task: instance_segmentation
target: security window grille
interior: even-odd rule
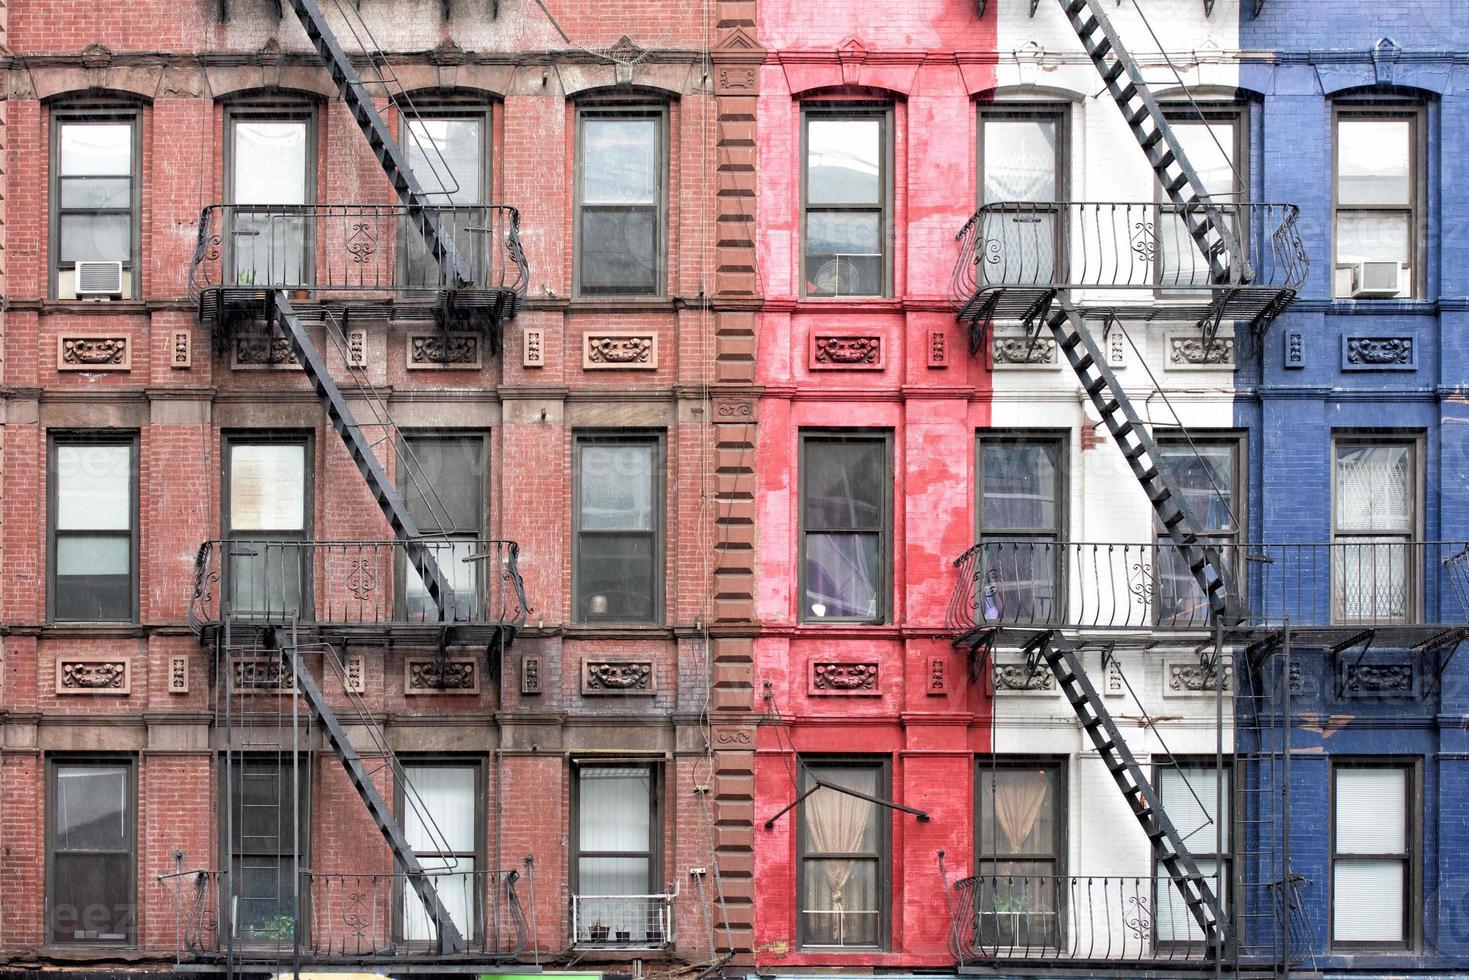
[[[587,764],[575,768],[575,847],[576,943],[659,943],[662,939],[649,933],[661,929],[660,904],[650,897],[663,890],[659,885],[660,829],[658,782],[659,768],[654,764]]]
[[[497,244],[488,238],[492,229],[480,206],[488,202],[490,113],[484,109],[466,108],[426,111],[404,121],[409,167],[424,191],[425,202],[437,208],[441,226],[455,245],[462,268],[474,278]],[[435,288],[450,284],[445,271],[430,254],[422,234],[414,223],[405,218],[401,234],[403,242],[404,284],[411,288]]]
[[[240,110],[228,115],[228,202],[236,206],[226,231],[226,279],[242,286],[308,285],[314,277],[311,225],[303,211],[314,200],[315,168],[313,140],[314,116],[305,112],[268,112]]]
[[[886,945],[890,881],[889,827],[890,810],[860,797],[824,786],[817,788],[798,806],[798,936],[804,948],[834,947],[881,948]],[[889,778],[886,763],[879,761],[809,761],[801,767],[802,794],[811,789],[816,779],[878,799],[887,798]]]
[[[1412,542],[1416,535],[1420,502],[1416,440],[1381,440],[1339,439],[1335,442],[1332,568],[1333,615],[1339,623],[1409,622],[1417,615],[1418,586]]]
[[[1001,250],[999,263],[985,263],[985,275],[998,274],[1000,269],[1008,282],[1046,283],[1059,281],[1057,255],[1064,255],[1060,209],[1044,206],[1065,198],[1064,139],[1065,110],[1059,107],[1017,105],[982,109],[980,116],[981,205],[1016,203],[1026,206],[994,213],[983,231]]]
[[[465,940],[475,940],[481,915],[480,841],[483,835],[482,816],[479,810],[481,766],[474,763],[436,762],[404,762],[403,777],[397,788],[400,819],[405,834],[424,871],[430,875],[441,902]],[[416,892],[410,887],[399,888],[401,908],[400,935],[406,942],[431,942],[437,938],[434,926]]]
[[[891,115],[886,108],[807,108],[804,118],[805,149],[803,293],[813,297],[854,296],[881,296],[889,293],[890,183],[888,137]]]
[[[486,504],[485,477],[485,439],[479,435],[434,435],[405,433],[402,443],[403,454],[398,468],[400,493],[426,544],[455,594],[455,602],[461,617],[474,614],[480,606],[485,575],[498,572],[485,569],[475,552],[483,531]],[[414,567],[403,563],[405,614],[409,621],[438,621],[439,611]]]
[[[1415,777],[1412,766],[1336,761],[1333,770],[1334,789],[1331,884],[1331,936],[1333,947],[1407,948],[1413,944],[1415,909],[1418,903],[1412,863],[1416,826]]]
[[[1421,150],[1422,114],[1414,107],[1384,108],[1342,106],[1336,111],[1335,128],[1334,295],[1344,298],[1354,297],[1354,272],[1359,262],[1384,263],[1399,270],[1401,288],[1395,294],[1398,298],[1418,296],[1423,284],[1422,192],[1424,167]],[[1376,288],[1368,298],[1393,298],[1391,291]]]
[[[136,250],[139,231],[139,115],[133,110],[58,110],[53,117],[53,178],[52,187],[54,293],[60,298],[76,298],[76,263],[82,261],[116,261],[122,264],[125,297],[135,295]]]
[[[51,444],[51,550],[50,603],[53,622],[91,622],[132,621],[137,615],[137,485],[136,440],[101,437],[56,437]]]
[[[1240,519],[1246,502],[1241,439],[1234,436],[1195,436],[1191,438],[1175,433],[1159,433],[1156,439],[1161,467],[1175,493],[1180,495],[1199,524],[1201,541],[1221,549],[1220,556],[1230,571],[1239,578]],[[1161,626],[1206,626],[1209,618],[1209,603],[1171,537],[1157,524],[1157,552],[1155,564],[1154,615]]]
[[[294,783],[290,756],[234,757],[229,760],[229,882],[227,909],[232,910],[230,925],[236,940],[253,943],[290,945],[295,935],[297,911],[296,890],[297,854],[301,855],[300,868],[308,865],[307,831],[310,825],[310,808],[307,793],[309,762],[303,762],[299,768],[300,783]]]
[[[574,558],[575,607],[577,622],[656,623],[661,619],[663,575],[663,446],[660,436],[580,436],[577,441],[576,487],[575,491],[576,547]]]
[[[666,144],[667,112],[659,106],[586,106],[578,112],[577,219],[577,290],[579,295],[660,295],[663,290],[667,231]]]
[[[978,522],[983,555],[975,591],[984,621],[1021,620],[1051,622],[1060,610],[1060,569],[1064,566],[1061,550],[1063,445],[1059,438],[998,436],[984,435],[978,440],[976,485],[980,488]]]
[[[802,433],[801,460],[801,620],[805,622],[856,622],[879,623],[886,621],[890,575],[892,463],[888,434],[809,433]]]
[[[1065,854],[1065,763],[1054,759],[983,757],[977,760],[976,861],[979,941],[986,945],[1004,947],[1055,948],[1060,945],[1067,897]]]
[[[1244,128],[1240,110],[1232,106],[1202,106],[1165,106],[1165,115],[1188,160],[1195,170],[1211,204],[1215,205],[1229,231],[1243,247],[1247,239],[1246,230],[1241,223],[1239,205],[1249,187],[1245,178]],[[1209,283],[1209,257],[1202,254],[1190,235],[1182,209],[1170,202],[1161,185],[1156,187],[1161,212],[1155,232],[1157,237],[1155,278],[1159,285],[1168,287],[1191,286],[1206,287]]]
[[[227,440],[226,475],[226,593],[232,615],[278,618],[304,615],[303,601],[309,596],[304,548],[309,520],[308,455],[306,440],[286,438],[266,441],[232,438]]]
[[[136,938],[136,825],[133,765],[132,761],[54,759],[49,768],[47,811],[48,817],[48,940],[58,944],[131,944]]]
[[[1159,762],[1154,774],[1154,785],[1163,806],[1222,906],[1227,908],[1229,893],[1231,842],[1231,799],[1232,775],[1227,758],[1221,770],[1212,759],[1179,759]],[[1154,871],[1155,937],[1160,944],[1204,944],[1203,934],[1161,862],[1156,862]]]

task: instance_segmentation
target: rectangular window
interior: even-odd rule
[[[1241,111],[1233,106],[1202,106],[1165,106],[1164,112],[1188,160],[1198,175],[1211,204],[1217,208],[1228,229],[1243,248],[1246,244],[1247,232],[1240,205],[1248,189],[1244,164],[1248,157],[1243,144],[1246,129]],[[1160,184],[1156,189],[1161,210],[1157,227],[1157,265],[1155,276],[1158,285],[1168,287],[1191,286],[1206,287],[1211,280],[1209,259],[1197,246],[1190,235],[1183,211],[1170,201]]]
[[[1409,948],[1413,945],[1415,930],[1414,910],[1418,907],[1413,857],[1417,820],[1416,781],[1412,765],[1336,761],[1333,766],[1333,798],[1331,893],[1331,934],[1333,947]]]
[[[1415,107],[1361,107],[1338,107],[1335,117],[1335,196],[1334,229],[1335,255],[1334,296],[1346,298],[1418,297],[1423,286],[1423,207],[1422,112]]]
[[[301,867],[309,867],[307,834],[311,814],[308,792],[310,765],[305,759],[299,767],[299,783],[293,783],[293,768],[289,756],[233,756],[228,764],[229,878],[227,909],[233,908],[232,926],[237,940],[290,946],[296,925],[295,853],[302,855]]]
[[[1332,565],[1333,617],[1340,623],[1402,623],[1411,621],[1418,613],[1417,560],[1413,553],[1420,509],[1418,442],[1413,439],[1373,439],[1338,437],[1334,444],[1334,487]]]
[[[314,228],[307,212],[315,193],[314,116],[308,111],[233,110],[227,117],[227,188],[231,219],[226,225],[225,277],[237,285],[305,285],[314,281],[312,237]]]
[[[137,441],[135,437],[60,435],[53,437],[50,448],[50,609],[53,622],[102,622],[135,620],[137,612]]]
[[[48,883],[47,902],[48,942],[127,945],[135,940],[136,831],[134,766],[130,759],[51,759],[47,795],[48,822]]]
[[[437,560],[441,571],[454,593],[460,617],[473,617],[482,606],[484,574],[483,562],[475,559],[483,532],[487,496],[485,489],[485,440],[481,435],[413,434],[403,434],[398,478],[400,493],[414,522],[427,539],[424,543]],[[404,564],[405,617],[410,621],[437,621],[440,613],[415,569]]]
[[[980,112],[980,203],[991,208],[982,232],[987,240],[1000,246],[994,262],[983,263],[987,283],[1046,283],[1059,281],[1057,255],[1064,255],[1061,210],[1053,205],[1066,197],[1063,135],[1066,116],[1064,107],[1039,105],[988,106]]]
[[[663,578],[663,444],[661,436],[581,436],[576,439],[575,507],[574,602],[577,622],[610,622],[651,623],[661,622]]]
[[[223,564],[227,575],[226,590],[232,615],[271,618],[306,614],[302,601],[309,596],[305,549],[310,511],[308,439],[301,437],[262,438],[231,437],[226,439],[225,522],[228,555]]]
[[[76,263],[80,261],[121,262],[124,299],[137,295],[137,265],[135,258],[139,240],[140,184],[139,113],[130,109],[59,109],[52,115],[52,181],[51,186],[53,290],[59,299],[76,298]]]
[[[577,196],[577,295],[658,295],[663,292],[666,243],[666,140],[667,112],[662,106],[585,106],[578,111]]]
[[[812,297],[853,296],[881,296],[890,294],[890,151],[887,143],[892,114],[887,108],[819,107],[804,112],[804,229],[803,294]]]
[[[619,764],[582,764],[575,767],[574,943],[603,943],[662,944],[661,904],[652,897],[663,890],[659,884],[661,832],[658,785],[659,767],[653,763]]]
[[[808,792],[820,780],[823,784],[798,806],[798,934],[801,947],[838,947],[883,948],[887,943],[888,892],[890,888],[889,810],[870,800],[889,796],[889,776],[886,761],[839,761],[815,760],[801,766],[801,793]]]
[[[1223,770],[1217,767],[1214,759],[1183,758],[1161,761],[1154,771],[1154,786],[1163,807],[1228,916],[1227,909],[1230,873],[1232,776],[1229,759],[1225,758]],[[1155,933],[1159,944],[1182,943],[1203,944],[1203,934],[1161,862],[1157,862],[1154,869]]]
[[[1201,541],[1220,549],[1220,558],[1237,580],[1242,566],[1239,555],[1240,525],[1246,504],[1244,456],[1242,438],[1233,435],[1188,437],[1172,432],[1159,432],[1156,437],[1160,466],[1174,492],[1180,496],[1198,522]],[[1160,626],[1201,627],[1208,624],[1209,610],[1207,600],[1169,534],[1158,523],[1157,585],[1154,614]]]
[[[984,757],[977,760],[976,787],[977,940],[985,946],[1055,948],[1060,946],[1068,888],[1065,860],[1065,762],[1055,759]]]
[[[1064,448],[1060,438],[985,435],[979,437],[976,455],[976,486],[980,487],[977,519],[983,550],[975,589],[981,621],[1052,621],[1061,609],[1060,570],[1063,566],[1062,543]]]
[[[482,912],[481,903],[485,888],[479,873],[483,820],[478,801],[483,798],[481,766],[474,762],[434,761],[405,761],[396,789],[401,826],[423,869],[431,875],[440,899],[464,939],[475,941]],[[430,942],[438,938],[432,922],[413,888],[400,884],[401,919],[399,925],[401,938],[408,942]]]
[[[886,434],[813,433],[801,435],[801,622],[886,622],[890,576],[892,470],[890,437]]]
[[[462,266],[475,281],[484,281],[485,266],[497,244],[488,237],[494,230],[482,207],[489,199],[490,166],[489,161],[490,114],[486,108],[467,107],[425,110],[403,122],[409,164],[429,203],[437,208],[441,225],[456,247]],[[448,279],[430,254],[420,230],[405,218],[402,231],[405,286],[418,289],[434,289],[447,285]]]

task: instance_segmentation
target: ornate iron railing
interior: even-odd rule
[[[1144,544],[1058,542],[1051,540],[997,539],[980,542],[954,561],[958,574],[947,613],[947,627],[960,636],[978,627],[1047,625],[1131,629],[1209,629],[1209,605],[1174,545],[1166,539]],[[1244,594],[1239,597],[1246,625],[1267,626],[1289,620],[1294,627],[1354,626],[1380,628],[1469,623],[1469,543],[1458,541],[1371,540],[1324,543],[1211,544],[1219,561],[1229,568]]]
[[[1204,962],[1205,950],[1201,932],[1168,876],[1096,876],[983,874],[962,879],[953,886],[952,904],[954,919],[950,940],[951,951],[960,964],[999,960],[1036,960],[1051,963],[1078,962]]]
[[[525,296],[529,275],[519,236],[518,209],[502,204],[434,208],[445,234],[455,243],[467,281],[455,284],[429,254],[406,206],[386,204],[322,204],[318,205],[209,205],[200,215],[196,247],[189,275],[190,297],[196,300],[209,290],[284,287],[331,293],[336,298],[390,294],[399,298],[425,298],[446,290],[502,291],[513,297],[512,304]]]
[[[578,947],[625,949],[661,949],[674,941],[674,901],[678,894],[675,889],[662,894],[626,895],[571,895],[572,945]]]
[[[1298,228],[1299,210],[1294,204],[1212,203],[1245,247],[1252,276],[1248,281],[1213,282],[1209,261],[1190,238],[1181,206],[1155,202],[998,202],[982,206],[958,233],[959,253],[950,288],[961,320],[978,328],[991,319],[1028,319],[1037,315],[1051,290],[1069,290],[1073,299],[1119,316],[1184,320],[1268,321],[1289,303],[1306,278],[1309,263]]]
[[[197,633],[206,625],[227,619],[265,624],[294,620],[302,624],[441,624],[440,611],[407,559],[405,542],[397,540],[333,541],[234,538],[204,542],[197,553],[194,584],[188,607],[188,620]],[[437,561],[455,595],[456,623],[520,627],[530,609],[518,565],[518,544],[504,539],[432,538],[420,542]]]
[[[233,893],[227,876],[215,871],[192,871],[159,877],[159,884],[170,892],[164,905],[173,911],[178,958],[213,961],[232,949],[237,959],[263,961],[290,959],[298,945],[305,962],[323,963],[390,958],[432,958],[438,936],[403,873],[302,870],[299,877],[304,923],[299,931],[288,867],[283,884],[273,895],[243,897]],[[427,857],[424,872],[434,877],[437,890],[466,941],[466,951],[459,957],[496,961],[511,961],[525,949],[529,938],[525,915],[516,891],[518,870],[459,871]],[[233,920],[219,910],[235,910]]]

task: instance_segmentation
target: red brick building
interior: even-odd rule
[[[751,948],[755,269],[753,0],[573,5],[481,0],[331,6],[327,19],[400,147],[461,264],[449,263],[393,186],[290,3],[215,0],[82,11],[60,0],[35,0],[3,11],[3,496],[0,695],[0,967],[204,964],[270,970],[287,963],[444,962],[443,935],[411,892],[427,877],[464,941],[460,967],[716,960]],[[403,875],[342,763],[339,736],[362,756],[361,768],[429,873]],[[371,479],[376,465],[431,546],[407,547]],[[318,687],[341,730],[310,709],[304,687]],[[357,422],[328,416],[325,377]]]

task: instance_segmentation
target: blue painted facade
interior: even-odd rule
[[[1267,0],[1259,17],[1241,12],[1241,87],[1252,108],[1251,181],[1255,200],[1299,203],[1312,275],[1298,299],[1239,370],[1235,423],[1249,434],[1250,540],[1264,542],[1330,542],[1334,436],[1390,431],[1421,439],[1419,537],[1431,541],[1469,538],[1469,30],[1469,5],[1451,0],[1400,0],[1388,4],[1347,0]],[[1237,718],[1240,759],[1283,747],[1286,734],[1244,715],[1263,702],[1278,710],[1290,691],[1289,823],[1282,827],[1284,758],[1248,763],[1240,815],[1246,902],[1269,902],[1265,882],[1287,846],[1300,909],[1290,927],[1292,958],[1329,976],[1428,970],[1460,975],[1469,970],[1469,648],[1469,644],[1414,650],[1384,638],[1335,656],[1309,635],[1295,640],[1289,672],[1273,654],[1266,682],[1243,680]],[[1424,285],[1413,300],[1332,299],[1333,112],[1338,105],[1378,100],[1423,107]],[[1333,940],[1331,923],[1332,767],[1350,758],[1389,758],[1413,763],[1419,793],[1410,799],[1414,917],[1406,949],[1353,952]],[[1357,697],[1344,689],[1343,671],[1359,662],[1413,666],[1408,691]],[[1463,612],[1436,549],[1435,560],[1419,562],[1425,621],[1451,622]],[[1413,352],[1407,363],[1376,365],[1349,362],[1345,339],[1355,337],[1408,339]]]

